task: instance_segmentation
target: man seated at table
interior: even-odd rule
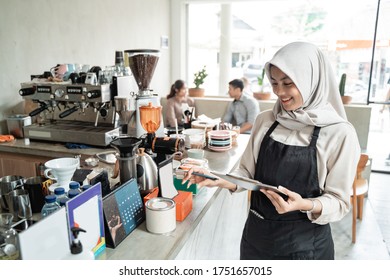
[[[240,79],[235,79],[229,82],[229,89],[228,93],[234,100],[229,106],[223,118],[223,122],[231,123],[235,126],[240,126],[240,133],[250,133],[254,122],[256,117],[260,112],[258,101],[254,97],[243,91],[244,87],[244,82]]]

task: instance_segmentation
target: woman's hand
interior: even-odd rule
[[[181,184],[185,184],[187,181],[188,186],[192,184],[198,184],[199,188],[204,186],[209,187],[217,187],[229,189],[229,190],[234,191],[236,190],[236,185],[229,182],[216,176],[205,169],[198,167],[192,167],[187,173],[185,177],[183,179]],[[207,179],[201,176],[194,175],[191,173],[195,172],[207,175],[218,178],[218,180],[215,180]]]
[[[259,190],[263,193],[264,193],[275,207],[276,211],[280,214],[283,214],[289,212],[298,210],[302,210],[305,208],[306,204],[306,199],[303,199],[298,193],[291,191],[286,188],[279,186],[278,189],[287,195],[288,195],[288,198],[286,202],[280,195],[275,192],[271,190],[263,190],[265,189]]]

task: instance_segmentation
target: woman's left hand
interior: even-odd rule
[[[275,207],[276,211],[280,214],[282,214],[293,211],[302,209],[302,205],[304,200],[298,193],[291,191],[286,188],[279,186],[278,189],[287,195],[288,195],[288,199],[286,200],[283,199],[282,196],[271,190],[263,190],[265,189],[259,190],[263,193],[264,193]]]

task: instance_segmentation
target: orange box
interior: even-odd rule
[[[145,205],[147,201],[153,198],[158,196],[159,190],[159,188],[157,187],[153,189],[152,192],[151,192],[145,196],[144,196],[143,200],[144,204]]]
[[[179,221],[183,221],[188,215],[192,210],[193,196],[192,192],[180,191],[178,191],[179,194],[172,199],[175,201],[176,207],[176,220]],[[158,192],[160,191],[156,187],[153,191],[144,197],[144,205],[150,199],[151,199],[158,196]]]
[[[177,191],[180,193],[172,199],[176,202],[176,220],[179,221],[183,221],[188,215],[191,212],[192,208],[193,196],[192,192],[181,191]]]

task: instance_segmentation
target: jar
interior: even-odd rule
[[[17,234],[16,230],[11,227],[12,225],[13,215],[9,213],[0,213],[0,244],[5,244],[0,247],[0,260],[12,260],[19,259],[19,252]]]

